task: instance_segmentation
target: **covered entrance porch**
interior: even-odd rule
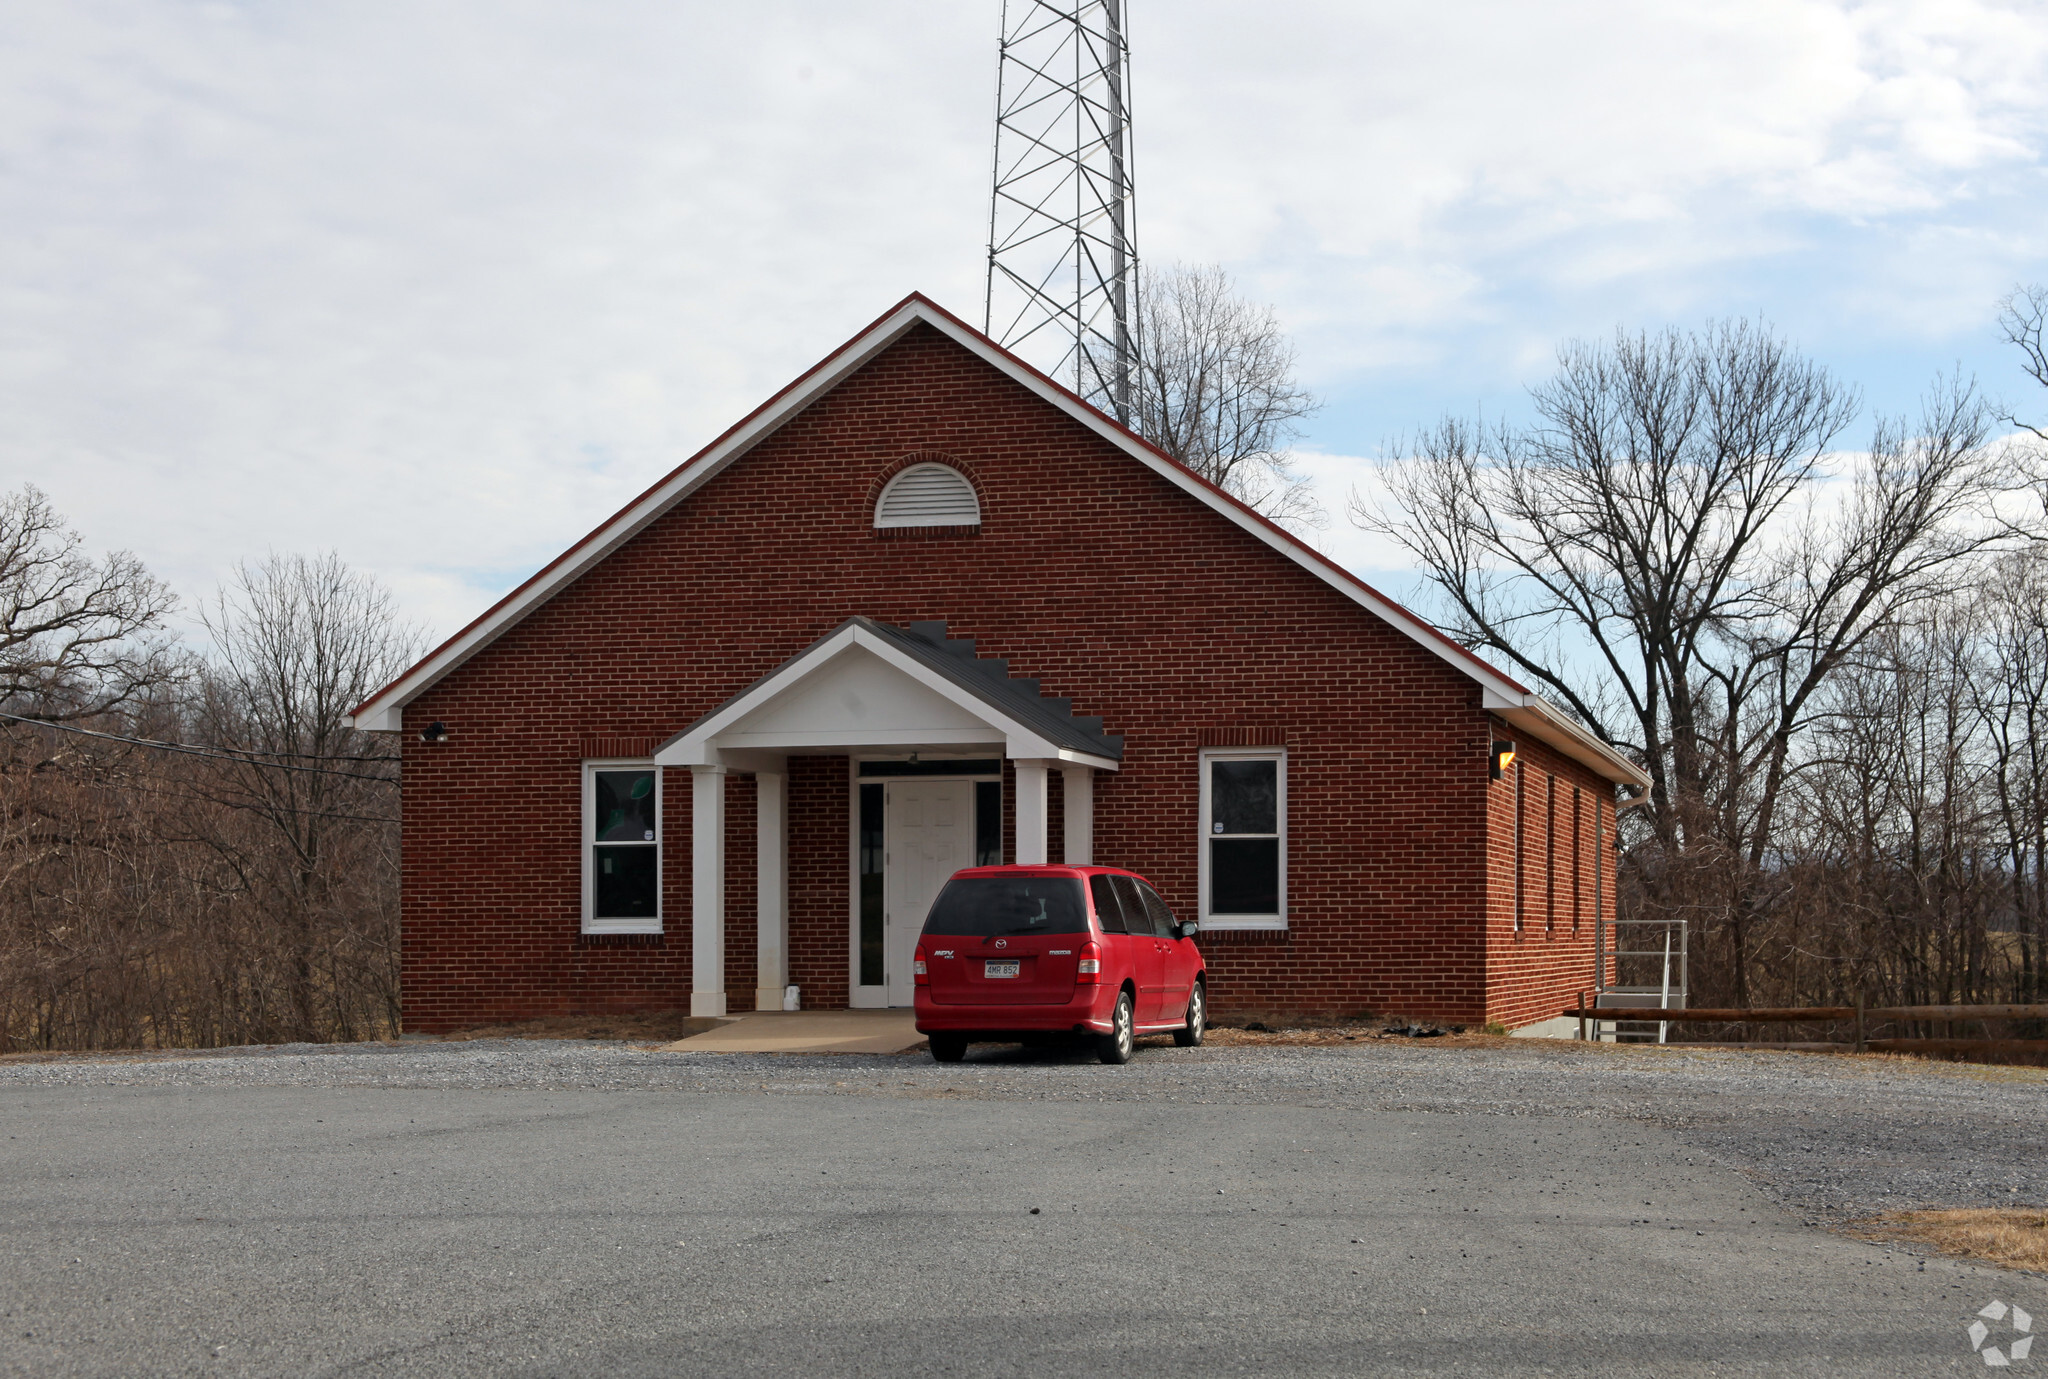
[[[1062,857],[1069,862],[1092,861],[1094,774],[1118,769],[1123,741],[1102,732],[1101,718],[1075,716],[1068,700],[1040,696],[1038,681],[1010,676],[1004,660],[976,656],[973,639],[949,638],[943,622],[912,623],[908,629],[854,617],[657,749],[657,766],[688,769],[692,777],[691,875],[692,1015],[720,1017],[732,1010],[781,1010],[790,972],[788,778],[790,757],[844,756],[851,762],[845,849],[847,1004],[861,1008],[911,1005],[910,956],[928,904],[947,876],[961,867],[999,861],[1028,864],[1048,861],[1051,781],[1057,772],[1063,798]],[[726,775],[750,773],[756,782],[756,984],[751,994],[726,990]],[[1013,816],[1011,856],[1003,857],[1000,821],[1006,803]],[[1003,799],[1006,762],[1010,799]]]

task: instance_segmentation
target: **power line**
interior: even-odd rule
[[[207,749],[188,745],[109,733],[0,711],[0,718],[88,737],[181,754],[212,758],[268,769],[340,776],[345,778],[396,784],[398,778],[326,767],[290,764],[282,761],[252,760],[256,757],[283,757],[297,754],[252,751]],[[397,757],[319,757],[314,760],[399,761]]]
[[[140,787],[119,785],[110,782],[88,781],[85,788],[124,792],[131,796],[143,789],[170,798],[201,802],[247,813],[278,810],[300,816],[382,824],[402,824],[402,819],[385,816],[373,816],[318,810],[294,805],[265,802],[241,804],[192,791],[169,789],[155,785]]]

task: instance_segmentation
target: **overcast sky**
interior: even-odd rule
[[[129,547],[190,599],[207,593],[237,556],[331,548],[385,580],[427,630],[448,633],[912,288],[976,317],[985,249],[997,0],[715,4],[668,0],[148,3],[0,1],[0,478],[44,487],[96,548]],[[2047,275],[2048,9],[1958,0],[1372,4],[1131,0],[1140,249],[1149,258],[1220,262],[1295,334],[1305,381],[1328,400],[1303,448],[1333,508],[1381,444],[1451,408],[1512,413],[1565,337],[1729,315],[1762,316],[1891,411],[1908,407],[1934,371],[1959,365],[2019,405],[2036,401],[1993,329],[1999,296]],[[1324,538],[1333,552],[1401,592],[1383,551],[1338,526]]]

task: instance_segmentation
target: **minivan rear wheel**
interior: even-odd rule
[[[954,1063],[962,1061],[969,1042],[963,1035],[933,1034],[928,1037],[930,1053],[936,1062],[945,1063]]]
[[[1202,1044],[1206,1028],[1206,1003],[1205,984],[1199,980],[1193,986],[1186,1012],[1184,1028],[1175,1031],[1173,1036],[1176,1044],[1181,1047],[1194,1047]]]
[[[1135,1046],[1134,1019],[1134,1005],[1131,993],[1125,989],[1119,995],[1113,1015],[1111,1033],[1097,1037],[1097,1055],[1102,1063],[1117,1065],[1126,1064],[1133,1058]]]

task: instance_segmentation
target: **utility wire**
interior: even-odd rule
[[[269,769],[333,775],[347,778],[394,784],[398,783],[397,778],[326,767],[299,765],[278,761],[252,760],[256,757],[290,756],[294,754],[250,751],[211,749],[109,733],[0,711],[0,718],[88,737],[176,753],[224,760]],[[331,757],[314,759],[399,761],[399,758],[353,757]]]
[[[304,817],[332,819],[380,824],[401,824],[402,820],[394,817],[361,815],[313,809],[289,804],[259,803],[242,804],[196,792],[171,789],[159,786],[145,787],[159,796],[212,804],[226,809],[252,813],[271,811],[285,812]],[[102,782],[87,782],[87,787],[113,792],[125,792],[131,796],[136,792],[136,787]]]

